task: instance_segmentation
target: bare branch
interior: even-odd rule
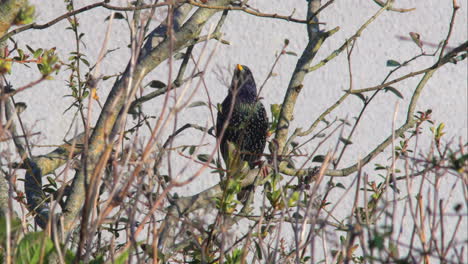
[[[44,29],[49,27],[63,20],[76,15],[90,10],[99,7],[104,7],[110,10],[121,11],[132,11],[146,9],[163,6],[166,6],[170,3],[164,2],[151,5],[143,5],[136,7],[121,7],[113,6],[106,3],[109,1],[104,1],[96,3],[81,8],[67,13],[56,18],[44,24],[39,24],[33,23],[13,30],[3,35],[2,33],[0,36],[0,43],[13,36],[24,31],[31,29]]]

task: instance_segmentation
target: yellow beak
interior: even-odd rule
[[[239,71],[243,71],[243,69],[242,65],[238,64],[237,63],[237,68]]]

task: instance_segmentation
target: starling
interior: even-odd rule
[[[216,133],[217,138],[221,137],[220,148],[222,156],[229,170],[229,142],[233,144],[240,153],[240,160],[247,162],[251,170],[257,165],[265,147],[268,127],[268,118],[264,106],[259,100],[253,75],[248,67],[237,64],[229,91],[227,96],[223,102],[217,116]],[[222,134],[224,126],[226,128]]]

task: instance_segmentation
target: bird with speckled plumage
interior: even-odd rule
[[[237,64],[235,69],[230,88],[227,96],[222,103],[217,115],[216,136],[220,141],[220,146],[221,154],[229,170],[229,142],[233,144],[239,152],[241,160],[247,162],[251,169],[255,168],[263,153],[266,144],[267,132],[269,123],[266,111],[262,103],[257,96],[257,90],[253,74],[247,66]]]

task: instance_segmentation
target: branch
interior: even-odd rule
[[[329,32],[321,32],[318,24],[308,24],[307,27],[309,37],[309,41],[306,47],[298,61],[292,76],[283,102],[275,135],[275,139],[277,143],[277,153],[281,155],[285,154],[285,144],[288,133],[290,122],[292,118],[296,101],[303,86],[302,83],[307,73],[307,69],[323,43],[327,38],[337,31],[337,29]],[[315,15],[320,7],[320,1],[314,0],[310,0],[308,6],[308,20],[312,20],[317,23],[319,18]]]
[[[57,169],[77,155],[81,153],[81,149],[76,146],[79,145],[83,145],[85,134],[81,133],[68,142],[61,145],[53,151],[45,155],[38,156],[31,159],[26,159],[20,167],[26,169],[25,180],[25,191],[28,205],[28,209],[36,214],[35,221],[40,227],[44,229],[49,221],[50,213],[49,205],[46,201],[46,197],[42,190],[42,177],[52,173]]]
[[[418,84],[414,92],[408,107],[406,122],[399,128],[395,132],[395,137],[398,137],[414,126],[415,122],[414,118],[414,114],[419,97],[423,89],[436,70],[438,69],[447,63],[452,61],[459,53],[468,51],[468,40],[466,42],[453,49],[439,61],[424,71],[424,75]],[[373,150],[362,159],[357,162],[353,165],[343,169],[335,170],[327,170],[325,174],[328,176],[342,177],[347,176],[357,171],[359,168],[364,166],[387,148],[392,143],[392,135],[390,135]],[[309,175],[313,172],[315,168],[309,168],[297,170],[287,168],[282,162],[280,165],[281,172],[293,176],[304,176]]]
[[[39,24],[33,23],[13,30],[5,34],[3,34],[0,26],[0,43],[13,36],[24,31],[31,29],[44,29],[49,27],[63,20],[78,14],[98,7],[102,7],[106,8],[110,10],[121,11],[132,11],[152,8],[157,7],[166,6],[170,4],[167,2],[160,3],[149,5],[143,5],[136,7],[123,7],[113,6],[106,3],[109,1],[103,1],[101,2],[95,3],[81,8],[67,13],[60,16],[44,24]]]
[[[188,46],[190,42],[198,37],[204,25],[219,10],[205,9],[198,9],[179,30],[174,30],[174,38],[166,38],[148,53],[140,56],[135,65],[129,64],[121,78],[115,83],[109,95],[90,139],[89,151],[87,154],[87,165],[88,167],[78,172],[74,179],[71,192],[64,209],[64,217],[63,226],[66,233],[71,231],[82,207],[85,197],[85,175],[94,175],[99,173],[94,171],[102,156],[105,157],[108,149],[107,142],[113,142],[113,136],[111,132],[119,130],[120,125],[117,119],[126,114],[121,112],[124,106],[129,99],[128,95],[134,94],[136,87],[139,87],[141,80],[150,72],[169,57],[173,51],[177,51]],[[212,3],[216,5],[226,5],[231,2],[228,0],[213,0]]]
[[[157,47],[166,37],[167,29],[167,20],[165,20],[149,34],[148,38],[149,40],[145,44],[142,53],[142,57],[147,53],[151,52],[153,48]],[[174,31],[179,31],[181,26],[192,9],[192,6],[188,4],[183,4],[174,10],[173,21],[173,25]]]
[[[414,92],[410,103],[408,107],[407,117],[406,121],[400,128],[395,131],[394,136],[390,135],[364,158],[360,160],[355,164],[344,169],[336,170],[329,170],[325,173],[330,176],[346,176],[357,171],[360,168],[364,166],[370,162],[374,158],[386,149],[391,143],[394,137],[398,137],[414,126],[415,122],[414,117],[413,117],[417,102],[422,91],[426,84],[433,74],[437,69],[437,68],[427,71],[417,86]]]
[[[327,63],[333,59],[346,49],[346,47],[350,44],[356,39],[361,36],[362,32],[380,15],[391,6],[389,5],[390,1],[389,0],[387,4],[387,5],[384,6],[363,24],[353,36],[345,41],[346,42],[336,50],[331,53],[331,54],[321,61],[315,65],[307,69],[308,72],[314,71],[323,66]],[[335,29],[339,31],[339,28]]]
[[[324,118],[343,102],[349,95],[349,93],[344,93],[337,101],[323,112],[306,131],[302,131],[302,129],[298,127],[294,133],[294,134],[301,137],[306,136],[313,132],[320,122],[324,120]]]
[[[398,12],[402,13],[409,12],[416,10],[416,8],[407,8],[409,9],[401,8],[389,7],[388,10],[391,11]],[[380,0],[372,0],[381,7],[384,7],[386,3],[385,3]]]
[[[326,33],[319,33],[318,25],[314,27],[313,24],[308,25],[309,42],[297,64],[289,85],[285,98],[283,102],[275,137],[277,150],[279,155],[283,155],[287,154],[288,150],[286,146],[289,126],[292,119],[296,100],[302,88],[302,83],[306,74],[321,67],[340,53],[362,33],[367,26],[371,23],[382,13],[390,7],[391,1],[388,1],[386,5],[383,7],[374,15],[363,24],[357,32],[338,49],[318,64],[312,67],[309,66],[324,40],[340,28],[336,28]],[[313,17],[314,12],[320,9],[320,1],[312,1],[309,2],[308,16],[318,20],[318,17]],[[284,173],[296,175],[307,175],[312,171],[309,169],[302,170],[284,171],[286,167],[283,161],[278,167],[282,168]],[[346,98],[346,94],[333,106],[328,111],[332,111],[340,102]],[[334,174],[340,174],[334,171],[327,170],[327,175]],[[310,133],[313,128],[312,126],[306,133]]]
[[[287,16],[275,14],[269,14],[255,11],[246,7],[228,6],[223,6],[207,5],[197,2],[193,0],[188,0],[187,2],[191,5],[203,8],[214,9],[218,10],[241,11],[246,13],[252,15],[260,17],[273,18],[278,19],[285,20],[289,22],[292,22],[304,24],[308,23],[308,20],[302,20],[291,17],[294,15],[292,14],[288,16]],[[323,24],[325,23],[321,23],[319,24]]]
[[[174,89],[181,87],[182,85],[188,81],[193,79],[203,74],[203,72],[199,72],[195,74],[182,80],[180,80],[176,79],[169,88],[166,86],[162,88],[156,90],[138,98],[131,103],[128,113],[133,114],[137,113],[137,108],[141,106],[144,103],[162,95],[171,90]]]
[[[23,141],[23,138],[18,136],[15,123],[13,120],[16,113],[15,109],[11,101],[7,99],[6,102],[5,109],[6,119],[11,121],[9,128],[11,134],[16,148],[27,170],[25,176],[25,191],[29,210],[35,212],[36,216],[35,219],[37,224],[42,228],[46,226],[49,213],[49,207],[45,201],[45,195],[42,191],[42,176],[41,171],[35,162],[29,158],[27,141]]]
[[[67,141],[48,154],[33,157],[33,160],[41,170],[43,175],[47,175],[56,172],[54,171],[63,165],[72,158],[80,154],[85,140],[85,132],[77,135],[72,139]]]
[[[378,90],[384,89],[385,88],[395,83],[397,83],[408,78],[420,75],[429,71],[432,69],[432,65],[431,67],[418,71],[409,73],[403,76],[397,78],[391,81],[384,83],[383,84],[367,88],[360,89],[356,89],[349,91],[345,91],[348,93],[352,94],[356,94]]]
[[[210,188],[195,195],[187,197],[181,197],[172,201],[170,206],[166,209],[167,213],[164,221],[161,227],[158,244],[161,251],[170,253],[178,234],[176,233],[177,223],[181,220],[179,219],[185,217],[190,213],[202,208],[209,212],[212,209],[216,209],[215,198],[221,199],[224,192],[219,183],[218,184]],[[246,173],[245,177],[241,182],[241,187],[246,187],[255,184],[257,176],[261,173],[261,169],[252,169]]]

